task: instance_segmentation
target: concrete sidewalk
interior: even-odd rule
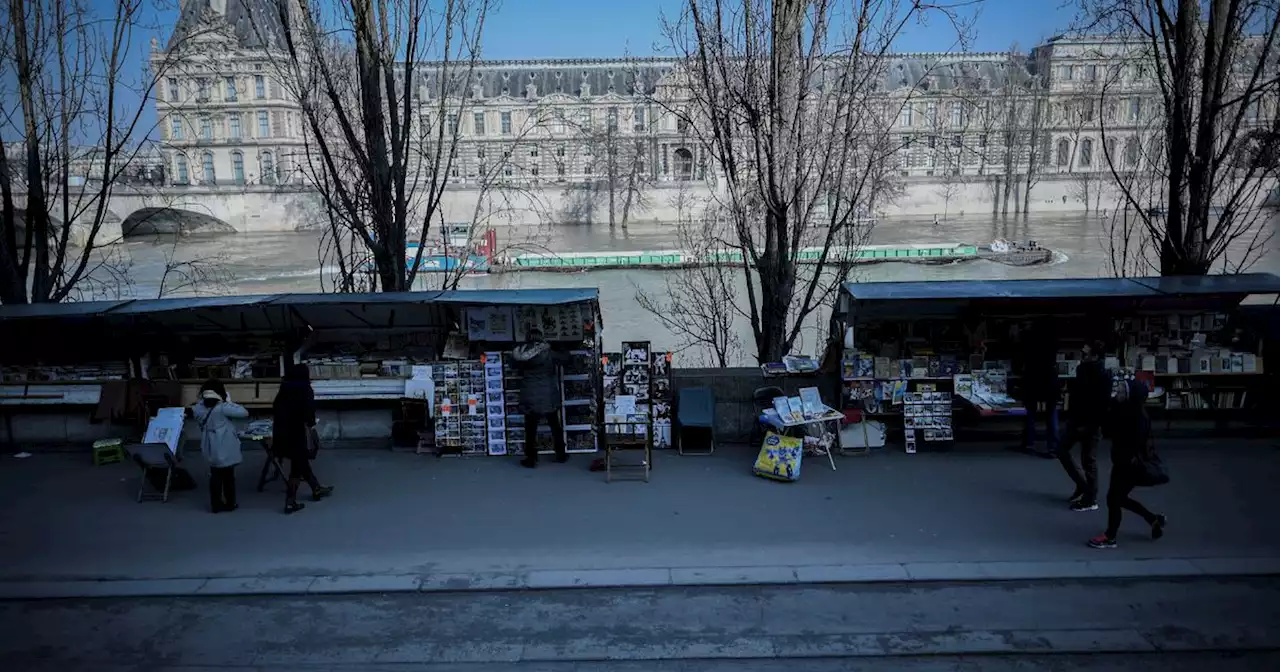
[[[138,476],[132,465],[91,466],[86,455],[40,454],[24,460],[0,458],[0,548],[0,597],[271,594],[622,586],[928,581],[1280,574],[1279,459],[1271,446],[1221,443],[1197,447],[1169,446],[1164,452],[1174,479],[1167,487],[1137,492],[1138,498],[1171,519],[1166,538],[1153,543],[1143,522],[1127,514],[1118,549],[1099,552],[1082,543],[1104,527],[1106,512],[1072,513],[1062,500],[1072,487],[1056,462],[1002,452],[903,455],[889,449],[864,458],[837,458],[839,470],[832,473],[824,460],[806,459],[801,482],[781,485],[749,475],[754,450],[733,446],[710,458],[658,454],[652,482],[604,482],[583,455],[566,465],[547,464],[534,471],[520,469],[511,458],[448,459],[367,450],[333,450],[322,453],[316,470],[337,488],[336,496],[289,517],[282,514],[283,486],[277,481],[261,494],[253,491],[262,456],[251,452],[239,471],[240,511],[210,515],[198,454],[187,461],[201,489],[174,495],[169,504],[133,502]]]

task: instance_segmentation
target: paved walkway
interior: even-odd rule
[[[1270,446],[1220,442],[1196,447],[1169,446],[1164,451],[1175,481],[1137,496],[1171,520],[1166,538],[1152,543],[1143,524],[1130,514],[1122,528],[1119,549],[1098,552],[1082,543],[1104,526],[1105,512],[1072,513],[1062,501],[1071,488],[1057,463],[1010,453],[970,450],[909,456],[887,450],[865,458],[839,458],[836,473],[820,460],[808,460],[798,484],[773,483],[748,474],[754,451],[731,447],[710,458],[659,454],[651,483],[603,481],[603,475],[587,472],[588,458],[524,471],[508,458],[449,459],[367,450],[333,450],[323,453],[316,469],[338,488],[334,497],[292,516],[282,515],[283,485],[276,482],[262,495],[252,490],[262,456],[250,453],[239,472],[241,510],[231,514],[209,514],[206,489],[176,494],[168,504],[133,502],[138,476],[132,465],[91,466],[85,454],[39,454],[28,459],[0,458],[0,597],[341,592],[614,586],[1258,574],[1280,574],[1279,454]],[[188,465],[201,481],[198,454]]]

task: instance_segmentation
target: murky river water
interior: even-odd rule
[[[1110,275],[1105,226],[1096,216],[1032,216],[1027,219],[978,217],[953,219],[935,226],[932,220],[883,220],[872,233],[872,244],[933,243],[987,243],[994,239],[1033,240],[1055,251],[1055,262],[1043,265],[1019,268],[981,260],[938,266],[895,263],[859,266],[855,278],[870,281],[1089,277]],[[310,232],[247,234],[181,240],[176,249],[176,259],[206,258],[221,254],[229,281],[224,290],[239,294],[321,291],[321,266],[317,250],[321,234]],[[660,296],[665,288],[663,273],[679,271],[609,271],[582,273],[516,273],[464,279],[463,287],[488,288],[595,287],[599,288],[607,347],[616,348],[620,340],[651,340],[657,349],[677,347],[677,339],[638,305],[635,298],[637,289]],[[564,228],[541,235],[539,242],[556,251],[582,251],[660,249],[676,247],[674,231],[652,226],[629,233],[610,233],[606,225],[593,228]],[[132,241],[125,246],[132,263],[133,294],[140,297],[155,297],[167,255],[175,252],[169,241]],[[1280,273],[1280,238],[1271,242],[1270,249],[1250,270]],[[805,334],[798,351],[813,352],[819,338],[816,330]],[[750,346],[749,327],[741,320],[740,331],[744,343]],[[1273,231],[1278,221],[1274,217],[1266,225]]]

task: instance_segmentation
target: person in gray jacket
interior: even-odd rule
[[[241,442],[232,419],[247,418],[249,414],[245,408],[226,399],[216,389],[204,389],[200,401],[192,407],[192,413],[200,429],[202,455],[211,468],[209,486],[212,512],[234,511],[237,507],[234,469],[242,460]]]
[[[516,347],[512,354],[515,365],[521,374],[519,409],[524,416],[525,442],[524,447],[525,457],[520,464],[528,469],[536,467],[538,460],[537,430],[541,421],[545,419],[553,434],[555,455],[555,461],[562,463],[568,460],[565,443],[563,425],[560,415],[561,395],[559,383],[558,366],[568,362],[569,354],[555,351],[536,328],[528,332],[527,342]]]

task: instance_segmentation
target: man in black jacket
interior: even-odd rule
[[[1033,323],[1030,328],[1021,334],[1021,377],[1022,399],[1026,412],[1022,438],[1022,451],[1052,460],[1057,455],[1059,442],[1058,405],[1061,395],[1061,389],[1057,366],[1057,341],[1054,326],[1049,320],[1041,319]],[[1042,452],[1035,449],[1037,423],[1041,414],[1042,405],[1046,428],[1047,451]]]
[[[1072,511],[1089,511],[1097,509],[1098,478],[1096,452],[1101,426],[1110,401],[1112,379],[1104,369],[1102,359],[1105,345],[1100,341],[1093,341],[1082,348],[1082,360],[1076,370],[1075,377],[1069,384],[1069,414],[1067,431],[1057,455],[1068,475],[1075,484],[1075,491],[1069,500]],[[1070,450],[1078,442],[1081,447],[1081,464],[1084,473],[1076,466]]]

